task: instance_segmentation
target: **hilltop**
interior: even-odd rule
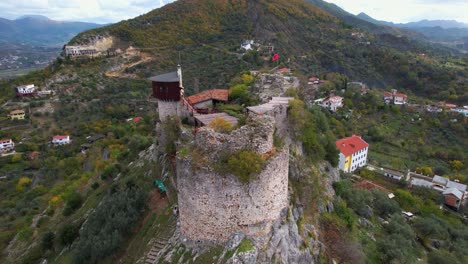
[[[382,87],[389,86],[397,87],[421,95],[446,99],[439,87],[452,86],[460,96],[464,93],[461,83],[466,73],[462,70],[467,61],[463,59],[445,59],[448,51],[443,48],[426,43],[422,44],[381,26],[354,17],[355,23],[345,22],[341,16],[332,10],[322,1],[283,0],[263,1],[206,1],[180,0],[141,16],[112,25],[84,32],[72,40],[72,44],[86,43],[96,36],[113,36],[117,38],[121,47],[133,46],[149,53],[160,63],[148,63],[132,70],[141,78],[145,78],[156,72],[165,72],[178,63],[179,55],[186,71],[188,91],[194,90],[190,85],[196,75],[200,87],[225,87],[229,79],[237,73],[245,69],[277,66],[269,62],[271,54],[249,53],[242,57],[233,55],[239,48],[240,43],[245,39],[253,39],[265,45],[271,44],[280,57],[279,66],[287,66],[304,75],[319,75],[328,72],[339,72],[357,80],[364,80],[372,86]],[[421,60],[420,53],[430,56],[431,60]]]

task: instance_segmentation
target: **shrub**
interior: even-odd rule
[[[229,89],[229,94],[230,98],[234,100],[235,99],[244,98],[248,96],[248,88],[246,85],[242,84],[237,84]]]
[[[240,182],[244,183],[248,183],[254,175],[259,173],[263,170],[264,161],[261,156],[251,151],[247,151],[243,150],[231,156],[228,160],[227,164],[228,169],[233,175],[237,176]]]
[[[211,128],[212,128],[217,132],[224,133],[228,133],[232,131],[233,127],[229,122],[224,119],[220,117],[217,117],[211,121],[208,126]]]
[[[41,246],[43,250],[47,250],[52,249],[54,245],[55,235],[53,232],[49,231],[45,233],[44,233],[41,238]]]
[[[70,215],[79,208],[81,207],[83,200],[81,196],[81,195],[74,191],[72,191],[65,200],[67,202],[63,211],[63,215],[66,216]]]
[[[79,232],[78,234],[79,229],[78,227],[72,224],[66,224],[60,228],[58,234],[59,241],[62,246],[67,246],[72,244],[78,236]]]

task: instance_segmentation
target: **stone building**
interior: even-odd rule
[[[152,82],[152,86],[153,96],[157,99],[158,105],[158,111],[160,120],[166,120],[170,116],[177,116],[181,117],[185,116],[187,111],[186,107],[190,107],[190,104],[184,104],[183,100],[185,100],[184,94],[184,90],[182,80],[182,70],[179,64],[177,71],[155,76],[150,78]]]

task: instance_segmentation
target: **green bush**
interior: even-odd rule
[[[58,236],[60,244],[63,246],[68,246],[72,244],[78,236],[80,234],[78,233],[79,229],[78,227],[72,224],[66,224],[60,228],[58,232]]]
[[[65,203],[66,201],[65,207],[63,211],[63,215],[66,216],[70,215],[74,212],[79,208],[81,207],[83,200],[80,194],[75,191],[72,191],[65,199]]]
[[[44,251],[52,249],[54,245],[55,235],[53,232],[49,231],[45,233],[44,233],[41,238],[41,247]]]
[[[240,182],[244,183],[248,183],[252,178],[256,174],[260,173],[262,170],[265,162],[261,156],[251,151],[247,151],[243,150],[233,155],[228,159],[227,164],[228,169],[233,175],[237,176]]]

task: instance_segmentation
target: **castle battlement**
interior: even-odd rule
[[[239,181],[237,177],[229,173],[219,173],[207,164],[192,166],[200,157],[178,155],[177,164],[177,185],[181,235],[191,240],[199,240],[225,243],[235,232],[241,232],[252,238],[265,238],[270,234],[273,223],[280,218],[282,212],[288,206],[289,147],[285,147],[268,158],[262,171],[247,183]],[[233,153],[243,150],[249,150],[262,155],[274,151],[273,140],[273,135],[275,131],[275,118],[271,116],[264,116],[252,116],[247,125],[241,127],[228,134],[217,133],[210,128],[201,128],[197,133],[192,147],[198,150],[196,155],[203,155],[210,162],[215,162],[222,154]]]

